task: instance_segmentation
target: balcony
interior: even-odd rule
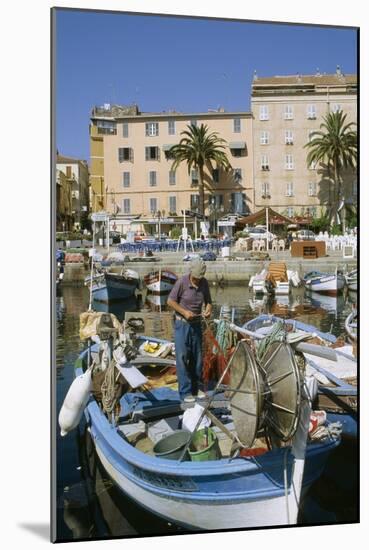
[[[97,133],[101,135],[116,135],[117,133],[117,132],[116,128],[110,128],[98,127],[97,129]]]

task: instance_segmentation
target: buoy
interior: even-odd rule
[[[79,424],[85,407],[88,401],[92,389],[91,368],[83,374],[79,376],[74,380],[69,389],[65,398],[59,414],[59,425],[61,429],[61,436],[64,437],[67,433],[75,428]]]

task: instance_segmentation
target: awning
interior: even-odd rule
[[[246,142],[230,142],[229,144],[229,148],[232,149],[242,149],[246,148]]]
[[[171,149],[175,144],[165,144],[162,146],[162,150],[164,151],[167,151]]]

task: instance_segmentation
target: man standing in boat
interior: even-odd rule
[[[190,273],[177,280],[168,297],[168,305],[175,310],[175,338],[176,366],[180,399],[186,402],[194,402],[196,396],[202,398],[205,394],[199,389],[202,385],[202,317],[209,318],[212,311],[212,302],[208,282],[205,278],[206,266],[201,258],[191,260]]]

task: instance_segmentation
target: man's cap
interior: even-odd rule
[[[206,270],[206,266],[204,261],[200,258],[195,258],[191,260],[190,267],[190,273],[193,277],[201,279],[205,274]]]

